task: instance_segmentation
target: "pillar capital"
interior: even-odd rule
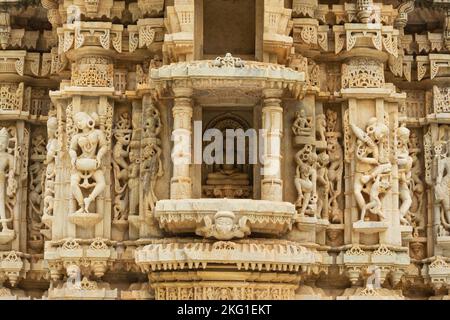
[[[193,90],[192,88],[188,87],[174,87],[172,89],[174,93],[174,97],[175,99],[182,98],[192,98]]]
[[[283,89],[273,88],[265,88],[267,89],[263,89],[263,95],[264,99],[271,99],[275,98],[280,99],[283,93]]]

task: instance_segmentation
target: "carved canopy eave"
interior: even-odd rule
[[[253,245],[249,245],[244,239],[232,242],[224,241],[219,241],[214,243],[202,242],[196,242],[180,243],[175,245],[171,244],[164,244],[157,241],[144,247],[137,249],[135,255],[136,262],[143,270],[178,269],[206,269],[209,264],[213,264],[219,262],[234,265],[239,269],[254,270],[261,270],[263,267],[265,271],[278,270],[283,270],[287,272],[311,271],[310,269],[314,264],[321,265],[326,263],[327,254],[321,254],[292,242],[280,240],[266,241],[261,241]]]
[[[194,95],[196,90],[210,90],[230,88],[238,88],[241,90],[251,92],[272,88],[277,89],[288,89],[295,98],[299,98],[304,91],[306,83],[305,78],[305,73],[294,70],[280,65],[265,63],[246,61],[239,67],[234,67],[225,66],[217,67],[214,60],[204,60],[199,61],[174,63],[162,67],[158,69],[152,69],[150,73],[150,89],[154,91],[159,95],[165,95],[171,88],[178,87],[188,87],[194,89]]]

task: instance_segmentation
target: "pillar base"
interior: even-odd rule
[[[261,200],[279,201],[283,201],[283,195],[282,180],[278,179],[263,179],[261,183]]]
[[[172,199],[187,199],[192,197],[192,182],[190,178],[186,177],[181,177],[183,178],[172,178],[171,182],[170,197]]]

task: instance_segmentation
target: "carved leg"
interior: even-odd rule
[[[81,180],[81,176],[78,172],[77,173],[73,173],[71,176],[71,188],[72,194],[77,202],[80,209],[76,212],[83,212],[84,210],[84,201],[83,203],[84,198],[81,190],[79,184]]]
[[[408,225],[409,225],[409,222],[405,217],[407,214],[412,203],[412,199],[408,188],[403,182],[400,188],[401,188],[400,195],[400,199],[402,203],[399,210],[400,214],[400,219],[401,223]]]
[[[382,204],[379,198],[377,197],[378,198],[374,199],[375,205],[373,209],[370,211],[372,212],[379,216],[382,219],[386,218],[385,217],[382,211]]]
[[[311,197],[311,192],[305,192],[304,196],[303,197],[303,201],[300,213],[301,216],[304,216],[305,213],[308,205],[310,201]]]
[[[147,201],[147,208],[151,211],[153,212],[157,198],[155,192],[154,193],[155,183],[156,181],[153,179],[151,179],[149,186],[149,188],[146,201]]]
[[[138,195],[135,190],[131,191],[130,189],[129,206],[129,214],[132,215],[136,215],[138,206]]]
[[[447,197],[443,199],[442,202],[443,208],[444,206],[445,217],[447,221],[445,221],[447,225],[448,224],[450,223],[450,199]]]
[[[360,209],[363,209],[365,206],[366,205],[365,200],[362,194],[362,185],[358,180],[359,176],[355,176],[354,193],[354,195]]]
[[[88,212],[90,203],[96,199],[99,194],[103,191],[106,185],[104,175],[102,171],[97,169],[93,175],[93,179],[94,179],[96,183],[94,188],[90,195],[85,199],[84,200],[85,208],[86,212]]]
[[[300,180],[299,178],[295,178],[294,182],[297,190],[298,196],[295,205],[297,206],[295,207],[300,207],[302,202],[303,197],[302,193],[302,189]]]
[[[6,221],[6,198],[5,185],[5,181],[1,181],[3,182],[0,182],[0,217],[2,220],[2,231],[8,230],[7,222]]]
[[[324,214],[323,215],[322,211],[324,207],[323,201],[324,202],[321,198],[325,196],[322,194],[321,194],[318,199],[317,204],[317,206],[316,217],[320,219]]]
[[[368,204],[363,206],[363,208],[361,210],[361,216],[360,220],[363,221],[364,221],[365,216],[367,208],[369,207],[371,203]]]

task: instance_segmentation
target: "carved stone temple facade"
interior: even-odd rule
[[[0,299],[108,299],[113,300],[286,299],[350,300],[359,299],[450,299],[450,0],[0,0]],[[221,133],[231,130],[262,132],[257,152],[262,161],[239,163],[212,163],[198,158],[211,142],[203,136],[209,129]]]

